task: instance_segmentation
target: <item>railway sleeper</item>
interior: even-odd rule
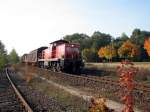
[[[18,101],[14,101],[12,102],[8,102],[0,103],[0,108],[6,108],[13,107],[19,105],[17,106],[21,107],[20,103]]]
[[[0,100],[2,97],[2,99],[6,97],[9,98],[14,98],[12,97],[16,98],[16,94],[15,96],[13,92],[13,94],[11,93],[7,94],[0,94]]]
[[[15,101],[17,99],[13,98],[13,99],[10,97],[5,98],[7,97],[3,98],[0,99],[0,104],[4,102]]]
[[[23,109],[25,108],[23,108],[19,105],[15,105],[8,107],[6,106],[2,108],[0,108],[0,112],[27,112]]]

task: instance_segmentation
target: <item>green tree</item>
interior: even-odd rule
[[[89,53],[90,55],[90,49],[85,48],[85,49],[82,50],[82,55],[84,60],[87,61],[88,61],[90,57]]]
[[[10,63],[15,64],[19,62],[19,57],[15,49],[12,49],[12,50],[9,55],[9,59]]]
[[[1,70],[3,66],[4,68],[4,66],[7,62],[7,50],[6,52],[4,44],[0,41],[0,68]]]
[[[96,49],[98,51],[100,47],[106,46],[107,45],[111,43],[111,41],[112,37],[108,34],[102,33],[98,31],[96,31],[96,33],[95,31],[91,37],[92,41],[92,48]]]
[[[140,61],[147,61],[149,58],[147,53],[144,49],[144,42],[149,36],[150,38],[150,32],[148,31],[142,31],[139,29],[134,29],[131,36],[131,41],[137,45],[138,45],[140,53],[141,53],[139,57]]]
[[[118,49],[123,43],[129,39],[129,37],[124,33],[122,33],[121,36],[115,39],[114,38],[113,44],[114,42],[114,47]]]
[[[139,44],[142,45],[144,41],[141,39],[145,38],[142,34],[141,36],[142,33],[140,29],[134,29],[132,33],[131,38],[132,42],[136,43],[138,46]],[[142,43],[142,41],[143,41],[143,42]]]
[[[97,50],[93,49],[89,49],[85,48],[84,50],[83,48],[82,55],[84,60],[88,62],[94,62],[98,61],[98,57]]]

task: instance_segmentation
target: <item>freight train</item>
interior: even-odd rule
[[[21,59],[23,63],[31,64],[37,66],[41,68],[45,68],[50,69],[54,71],[69,71],[75,73],[79,73],[82,69],[84,65],[82,58],[81,53],[79,49],[80,49],[80,45],[79,44],[71,43],[67,42],[69,41],[63,40],[58,40],[51,43],[50,43],[48,47],[41,47],[32,51],[28,54],[24,54]]]

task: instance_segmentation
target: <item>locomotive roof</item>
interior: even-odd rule
[[[49,44],[54,44],[55,43],[59,44],[64,43],[70,43],[68,41],[64,40],[59,40],[52,42]]]
[[[29,55],[26,53],[21,56],[23,57]]]
[[[41,51],[49,47],[44,46],[39,48],[38,48],[30,52],[30,53],[34,52]]]
[[[39,50],[43,50],[49,47],[44,46],[37,49]]]
[[[28,54],[26,53],[24,54],[22,55],[24,56]]]

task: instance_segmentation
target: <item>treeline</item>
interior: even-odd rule
[[[15,49],[11,49],[13,50],[8,54],[7,55],[7,50],[5,49],[5,45],[3,44],[1,40],[0,41],[0,69],[1,69],[7,64],[15,64],[19,62],[19,57]]]
[[[113,37],[109,34],[107,34],[97,31],[92,34],[92,36],[89,36],[85,34],[81,34],[77,33],[71,35],[67,35],[62,38],[71,42],[78,43],[82,46],[81,47],[82,55],[85,61],[89,62],[93,62],[112,61],[119,61],[123,59],[129,59],[133,61],[150,61],[150,59],[148,55],[149,48],[148,48],[150,44],[148,40],[148,39],[150,36],[150,32],[148,31],[142,31],[139,29],[134,29],[130,37],[128,36],[124,33],[119,37]],[[147,39],[147,47],[144,47],[145,42]]]

